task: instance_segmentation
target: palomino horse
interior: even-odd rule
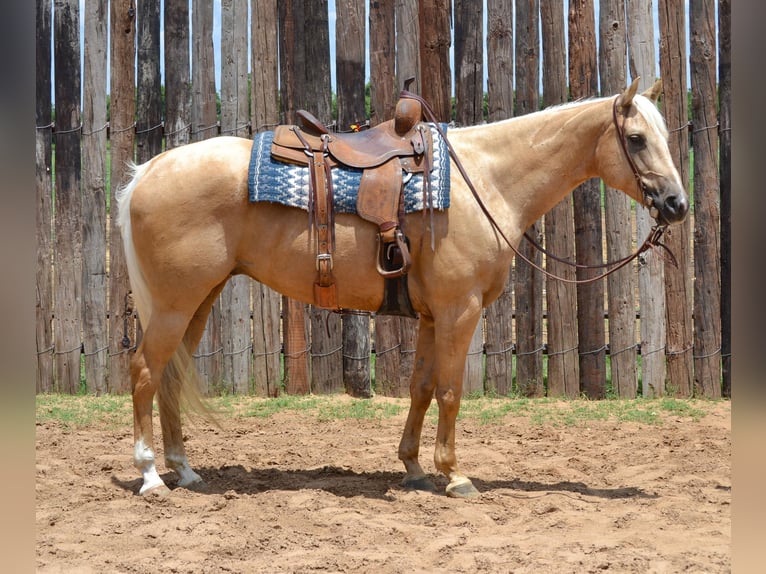
[[[668,131],[655,104],[662,86],[659,81],[643,94],[637,94],[637,80],[620,95],[571,103],[496,123],[450,130],[449,139],[477,193],[476,197],[452,162],[450,208],[436,212],[431,220],[416,214],[405,215],[412,259],[408,279],[411,301],[420,318],[414,371],[410,385],[411,403],[398,452],[406,470],[402,485],[431,491],[434,487],[418,460],[424,414],[435,395],[439,412],[434,460],[436,468],[448,477],[447,495],[466,498],[479,494],[457,463],[455,448],[455,424],[461,400],[464,365],[471,337],[484,308],[497,298],[505,285],[516,246],[526,229],[583,181],[597,176],[648,208],[661,226],[683,221],[690,205],[667,145]],[[252,144],[250,139],[219,137],[169,150],[135,168],[134,178],[119,194],[119,219],[132,288],[144,335],[131,363],[135,442],[134,461],[144,478],[140,493],[169,491],[156,470],[151,407],[157,391],[166,465],[179,474],[178,486],[195,487],[203,480],[189,465],[183,446],[179,409],[180,398],[197,390],[190,356],[199,343],[211,307],[231,275],[246,274],[285,295],[304,302],[312,302],[316,258],[304,210],[273,203],[249,202],[247,176]],[[337,214],[334,265],[338,307],[374,311],[381,305],[385,283],[376,268],[376,226],[352,214]],[[498,223],[494,227],[484,210]]]

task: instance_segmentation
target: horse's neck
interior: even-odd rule
[[[552,208],[578,185],[595,174],[595,155],[599,137],[605,129],[606,102],[601,99],[559,107],[486,125],[460,130],[460,146],[472,158],[466,163],[475,162],[482,167],[482,179],[485,187],[492,187],[500,192],[513,212],[518,214],[519,223],[524,229]]]

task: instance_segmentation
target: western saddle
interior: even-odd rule
[[[411,265],[408,241],[403,231],[404,187],[403,173],[423,173],[424,207],[432,204],[428,175],[433,163],[433,148],[430,128],[424,121],[420,98],[409,97],[405,89],[397,104],[394,118],[367,130],[355,133],[331,133],[311,114],[301,109],[297,113],[302,125],[284,125],[276,127],[271,150],[272,159],[309,167],[309,225],[316,242],[316,277],[314,285],[314,301],[317,306],[338,310],[335,278],[333,274],[333,255],[335,247],[332,170],[339,167],[363,170],[356,205],[357,215],[379,226],[376,267],[385,280],[384,301],[376,313],[416,317],[407,292],[406,275]]]

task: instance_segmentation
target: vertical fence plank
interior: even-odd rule
[[[450,0],[422,0],[418,16],[420,36],[421,87],[422,95],[430,104],[438,120],[442,122],[449,122],[452,118],[451,101],[450,97],[452,85],[449,61],[451,9]]]
[[[714,0],[690,0],[689,27],[691,31],[690,46],[690,61],[692,104],[692,144],[694,152],[694,214],[695,220],[694,255],[694,394],[710,398],[721,398],[721,302],[720,243],[720,214],[718,172],[718,93],[716,83],[716,33]]]
[[[664,350],[666,341],[664,277],[664,260],[656,254],[643,254],[639,257],[638,274],[640,322],[641,366],[642,396],[647,397],[663,396],[665,390],[666,366]],[[626,0],[628,35],[629,69],[632,77],[640,77],[639,91],[650,88],[656,79],[656,57],[652,3],[644,0]],[[636,206],[636,221],[637,237],[639,241],[647,236],[654,222],[647,209]]]
[[[623,398],[635,398],[637,390],[637,359],[635,287],[634,283],[635,265],[628,265],[610,275],[607,280],[607,291],[609,319],[608,324],[610,352],[611,380],[613,392]],[[599,26],[600,36],[599,65],[602,95],[617,93],[626,87],[626,61],[627,55],[625,9],[625,0],[600,0]],[[606,237],[606,258],[611,261],[630,256],[633,249],[632,214],[630,197],[621,191],[604,185],[604,202]]]
[[[162,113],[160,63],[160,0],[139,0],[137,4],[137,79],[136,102],[136,160],[139,164],[147,161],[162,151]]]
[[[192,0],[192,102],[191,106],[192,128],[191,137],[193,141],[199,141],[216,136],[218,131],[215,80],[215,57],[213,47],[213,7],[211,3],[200,0]],[[194,357],[201,376],[201,383],[204,387],[203,391],[208,394],[213,394],[219,391],[222,383],[222,368],[223,346],[221,328],[221,302],[219,297],[213,305],[208,318],[206,327]]]
[[[335,394],[344,391],[344,385],[342,375],[342,327],[339,315],[311,305],[310,317],[311,339],[311,355],[312,359],[311,372],[311,392],[315,394]]]
[[[500,297],[485,309],[485,390],[487,394],[492,395],[507,396],[513,392],[513,283],[510,279],[510,273]]]
[[[37,240],[36,298],[36,344],[37,358],[36,393],[54,391],[53,335],[52,250],[52,142],[51,71],[52,58],[51,41],[51,27],[52,5],[51,0],[37,0],[36,5],[36,193],[37,200],[36,219]]]
[[[420,33],[418,23],[418,0],[396,0],[395,5],[396,39],[396,62],[397,88],[402,89],[406,79],[411,78],[415,79],[409,88],[415,93],[421,93],[421,75],[419,45]]]
[[[395,71],[395,16],[393,3],[374,3],[370,5],[369,17],[370,41],[370,122],[373,127],[393,117],[398,94]]]
[[[420,60],[420,40],[421,36],[419,14],[419,2],[415,0],[397,0],[395,7],[396,30],[389,41],[396,44],[396,84],[390,99],[387,92],[380,95],[391,107],[381,119],[391,118],[397,93],[404,87],[404,81],[410,78],[415,78],[414,82],[410,85],[410,89],[416,93],[423,93]],[[387,338],[391,342],[396,342],[396,347],[390,347],[389,355],[395,357],[396,367],[388,370],[390,380],[394,381],[395,391],[388,392],[388,396],[403,397],[409,396],[410,380],[415,367],[415,346],[418,333],[418,320],[407,317],[378,317],[375,322],[377,344],[386,340],[382,331],[378,331],[378,321],[384,320],[391,322],[390,328],[396,332],[396,336]],[[386,355],[381,354],[385,349],[378,348],[377,359],[382,360]],[[382,76],[386,63],[378,62],[378,67]],[[372,8],[370,8],[370,19],[372,22]]]
[[[692,396],[693,362],[692,275],[690,249],[691,216],[686,221],[674,227],[666,242],[679,262],[678,269],[671,265],[665,267],[666,314],[667,338],[666,349],[668,380],[666,384],[669,394],[683,397]],[[658,0],[660,57],[659,62],[664,89],[663,110],[670,133],[669,145],[685,188],[689,191],[689,155],[687,95],[685,8],[683,0]]]
[[[294,121],[291,117],[298,108],[311,109],[321,122],[331,124],[331,104],[330,89],[328,3],[324,0],[310,3],[288,2],[280,6],[280,23],[285,27],[279,44],[285,48],[282,94],[286,95],[288,121]],[[321,309],[312,306],[309,313],[315,324],[326,324],[328,329],[317,329],[311,335],[311,345],[306,344],[305,349],[310,351],[311,367],[317,369],[323,380],[318,386],[325,389],[336,384],[342,384],[342,360],[339,317]],[[296,348],[286,349],[286,377],[289,385],[297,385],[303,388],[296,376],[301,377],[300,350]],[[288,334],[288,341],[300,342],[300,318],[303,314],[291,307],[304,305],[288,299],[286,315],[290,318],[289,324],[296,332]],[[306,366],[306,379],[308,384],[308,366]],[[302,329],[307,332],[306,326]]]
[[[248,8],[247,0],[222,0],[221,10],[221,135],[247,137],[249,133],[248,66],[247,35]],[[251,279],[240,274],[231,278],[224,287],[220,299],[221,309],[222,351],[222,383],[225,389],[240,394],[250,393],[251,374],[252,342],[250,313],[251,307]]]
[[[601,281],[578,286],[577,292],[578,312],[578,330],[581,389],[589,398],[604,398],[606,382],[605,361],[604,288]],[[573,99],[595,96],[597,91],[596,48],[593,0],[571,0],[569,7],[569,48],[570,52],[569,73],[571,95]],[[582,184],[573,192],[575,219],[575,243],[578,263],[586,265],[603,263],[600,180],[592,179]],[[583,279],[596,275],[593,270],[578,268],[577,279]]]
[[[285,378],[285,391],[292,395],[302,395],[311,393],[311,381],[309,373],[311,348],[309,346],[310,337],[309,332],[309,325],[308,306],[298,301],[283,296],[282,300],[283,316]]]
[[[83,166],[82,228],[83,232],[83,345],[86,385],[89,393],[102,394],[107,390],[107,364],[108,336],[107,325],[106,220],[107,216],[106,193],[107,114],[106,97],[107,41],[107,16],[108,2],[104,0],[86,0],[84,16],[84,63],[83,140],[82,144]]]
[[[460,126],[475,125],[483,121],[483,81],[484,77],[483,58],[483,19],[482,0],[455,0],[454,8],[455,66],[456,123]]]
[[[136,4],[136,85],[135,155],[137,164],[145,163],[162,151],[162,137],[163,133],[160,64],[160,0],[139,0]],[[143,325],[138,321],[137,328],[137,338],[140,342],[143,335]]]
[[[540,396],[544,395],[543,366],[542,362],[543,340],[542,334],[543,280],[541,273],[525,262],[515,257],[515,269],[514,286],[516,317],[516,379],[518,392],[526,396]],[[539,108],[539,37],[540,33],[539,16],[539,0],[526,0],[522,2],[517,0],[516,9],[518,22],[515,36],[516,44],[516,106],[515,115],[523,115],[536,112]],[[521,253],[537,265],[542,265],[542,254],[527,241],[523,241],[519,247]],[[542,237],[542,221],[537,221],[526,230],[538,243]]]
[[[391,316],[376,316],[374,323],[375,345],[375,390],[378,395],[393,397],[404,397],[409,389],[400,384],[401,379],[399,375],[402,344],[400,338],[399,317]]]
[[[395,5],[397,82],[395,88],[397,92],[403,88],[405,80],[414,77],[415,81],[409,86],[416,93],[422,93],[420,58],[420,50],[419,5],[416,0],[399,0]],[[418,327],[418,320],[406,317],[399,317],[397,322],[399,347],[395,351],[398,356],[398,393],[392,396],[409,397],[409,387],[414,367],[415,350]]]
[[[252,289],[253,309],[253,367],[254,393],[259,396],[277,397],[282,390],[283,382],[280,364],[282,346],[280,336],[281,312],[281,296],[275,291],[261,283],[255,282]]]
[[[546,280],[548,363],[548,395],[574,397],[579,394],[579,370],[577,332],[576,288],[575,284],[554,280]],[[564,10],[558,0],[541,0],[541,22],[543,53],[543,100],[545,107],[567,102],[566,61],[567,48],[564,30]],[[545,243],[549,251],[570,262],[575,262],[573,198],[567,197],[556,205],[544,218]],[[575,278],[574,268],[551,259],[546,259],[546,269],[556,275],[571,280]]]
[[[303,3],[295,0],[287,0],[278,3],[281,98],[283,119],[287,123],[295,123],[297,118],[295,112],[303,106],[299,99],[306,90],[305,55],[303,45],[306,39],[303,33]],[[307,320],[307,306],[303,303],[283,296],[282,300],[283,318],[285,378],[285,390],[290,394],[301,394],[310,392],[309,374],[310,354]]]
[[[451,0],[421,0],[419,14],[421,78],[422,95],[430,104],[439,121],[449,122],[452,116],[451,109],[451,91],[452,85],[450,69],[449,49],[451,44],[450,28],[451,24]]]
[[[374,126],[393,116],[397,92],[395,70],[395,7],[393,3],[372,3],[369,8],[370,64],[370,125]],[[403,396],[400,383],[401,353],[401,334],[399,317],[381,315],[375,317],[374,326],[376,359],[375,364],[375,373],[376,391],[383,396]]]
[[[116,206],[115,191],[129,180],[128,163],[134,160],[135,119],[135,38],[134,15],[131,11],[133,6],[130,0],[112,0],[110,5],[111,71],[110,85],[111,89],[110,130],[111,152],[110,206]],[[129,283],[120,230],[115,223],[116,209],[110,209],[109,276],[110,283],[109,296],[110,319],[109,324],[110,357],[109,372],[109,392],[122,393],[130,390],[129,361],[136,344],[136,324],[132,299],[129,294]]]
[[[415,364],[415,355],[418,333],[418,320],[411,318],[401,317],[399,323],[399,336],[400,346],[398,350],[399,356],[399,384],[400,392],[397,396],[405,397],[409,396],[410,381],[414,372]]]
[[[189,4],[187,0],[165,0],[164,4],[165,88],[165,147],[169,149],[189,143],[191,121],[190,114],[190,73],[189,50]]]
[[[316,0],[304,5],[305,14],[301,22],[302,36],[307,39],[303,44],[306,62],[306,78],[305,91],[301,93],[302,108],[312,110],[320,121],[326,125],[332,124],[332,102],[330,74],[329,9],[328,0]],[[312,377],[312,390],[329,393],[343,390],[343,363],[341,318],[339,314],[312,305],[310,313],[313,327],[311,333]]]
[[[252,48],[251,97],[251,121],[254,133],[270,129],[279,122],[278,71],[277,54],[273,47],[277,45],[278,14],[276,0],[251,0]],[[258,282],[254,282],[252,288],[253,310],[253,375],[256,394],[260,396],[277,396],[282,386],[282,377],[280,365],[281,342],[280,337],[280,315],[281,297],[277,292]]]
[[[732,360],[731,333],[731,126],[731,0],[719,0],[718,8],[719,30],[718,50],[719,56],[719,130],[720,154],[719,179],[721,202],[721,313],[722,395],[731,398],[731,364]]]
[[[350,130],[351,124],[363,124],[365,120],[365,0],[336,0],[337,23],[335,40],[336,44],[337,128],[341,132]],[[346,391],[352,396],[367,397],[372,396],[370,354],[371,350],[370,317],[364,314],[344,314],[341,319],[342,323],[343,357],[343,380]]]
[[[336,0],[337,23],[335,33],[336,55],[336,79],[338,131],[349,131],[352,123],[363,124],[365,119],[365,35],[366,31],[365,16],[365,0]]]
[[[488,121],[493,122],[509,118],[513,116],[513,76],[514,66],[513,21],[507,16],[512,13],[513,0],[487,0],[487,85]],[[509,278],[500,297],[485,309],[485,384],[487,393],[505,396],[511,393],[513,388],[513,289],[509,270]]]
[[[455,119],[459,126],[475,125],[483,122],[483,80],[484,76],[483,59],[483,13],[481,0],[456,0],[454,4],[455,40]],[[474,331],[469,347],[464,370],[463,393],[468,394],[483,393],[484,367],[483,344],[484,336],[483,310],[482,315]]]
[[[79,27],[79,6],[77,0],[61,0],[54,3],[54,42],[56,119],[55,142],[55,230],[54,254],[55,272],[54,335],[56,359],[55,363],[57,388],[60,392],[77,393],[80,385],[81,333],[82,322],[81,295],[82,285],[81,234],[81,126],[80,95],[81,89]]]
[[[488,54],[487,81],[488,121],[493,122],[509,118],[513,115],[513,83],[514,61],[513,55],[514,43],[513,23],[508,16],[513,11],[513,0],[487,0],[487,50]]]

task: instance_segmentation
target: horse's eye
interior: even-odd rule
[[[642,135],[638,134],[632,134],[628,136],[628,139],[633,146],[639,148],[643,148],[645,145],[645,139]]]

